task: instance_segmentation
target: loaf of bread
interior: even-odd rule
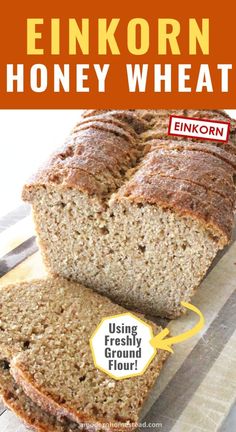
[[[89,339],[102,318],[127,311],[108,299],[78,284],[58,278],[53,278],[20,283],[2,288],[0,292],[0,356],[0,392],[6,405],[35,430],[42,432],[78,432],[84,424],[86,430],[92,430],[96,424],[98,432],[104,423],[108,424],[106,431],[112,430],[109,424],[116,424],[116,431],[127,430],[120,424],[127,423],[128,430],[134,429],[141,408],[168,354],[164,351],[159,351],[144,375],[120,381],[116,381],[97,369],[93,362]],[[162,329],[149,321],[155,334]],[[16,377],[18,382],[14,381],[10,373]],[[24,379],[20,371],[24,368]]]
[[[235,187],[234,182],[236,162],[235,125],[224,112],[187,110],[177,111],[154,110],[104,111],[89,110],[84,113],[80,122],[74,129],[63,147],[55,153],[24,188],[23,199],[31,203],[39,245],[49,273],[78,281],[108,296],[119,304],[154,315],[176,318],[182,311],[180,302],[190,300],[219,250],[229,243],[233,227],[235,200]],[[231,121],[230,140],[227,144],[168,137],[169,115],[173,113],[190,117],[206,118]]]

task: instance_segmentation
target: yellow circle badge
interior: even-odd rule
[[[169,333],[167,328],[163,329],[161,332],[154,336],[152,327],[144,321],[133,314],[128,312],[114,316],[104,317],[89,340],[95,366],[100,370],[104,372],[114,379],[119,380],[143,374],[153,359],[158,349],[166,350],[173,353],[172,345],[188,339],[193,336],[201,330],[204,324],[204,318],[199,309],[189,303],[181,302],[182,306],[196,313],[200,318],[198,322],[194,327],[179,335],[166,338]]]
[[[92,351],[94,362],[96,367],[106,373],[111,377],[115,379],[122,379],[138,375],[142,375],[156,354],[156,350],[150,343],[153,337],[152,327],[131,313],[126,313],[118,315],[104,318],[95,331],[90,340],[90,344]]]

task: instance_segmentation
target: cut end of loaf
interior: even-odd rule
[[[98,201],[72,190],[58,191],[41,189],[33,203],[33,211],[39,243],[47,269],[51,273],[78,281],[108,296],[115,301],[130,308],[141,310],[153,315],[176,317],[182,312],[180,301],[189,301],[206,272],[220,247],[211,230],[198,220],[186,215],[180,216],[169,209],[155,206],[134,204],[126,200],[113,202],[104,210]]]

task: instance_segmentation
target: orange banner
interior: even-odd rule
[[[190,2],[182,0],[167,2],[147,1],[149,2],[125,1],[114,2],[101,0],[99,2],[71,0],[67,2],[49,1],[42,0],[36,3],[28,1],[12,3],[6,2],[1,8],[0,42],[1,46],[0,73],[0,108],[149,108],[236,108],[235,1],[229,0],[225,6],[211,1]]]

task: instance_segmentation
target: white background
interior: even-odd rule
[[[80,118],[81,110],[0,110],[0,204],[0,216],[22,204],[21,199],[21,191],[24,183],[53,150],[62,144]]]
[[[15,208],[21,204],[21,190],[25,181],[47,157],[54,149],[62,144],[69,133],[80,117],[81,110],[0,110],[0,204],[0,216]],[[226,110],[232,117],[236,118],[236,110]]]

